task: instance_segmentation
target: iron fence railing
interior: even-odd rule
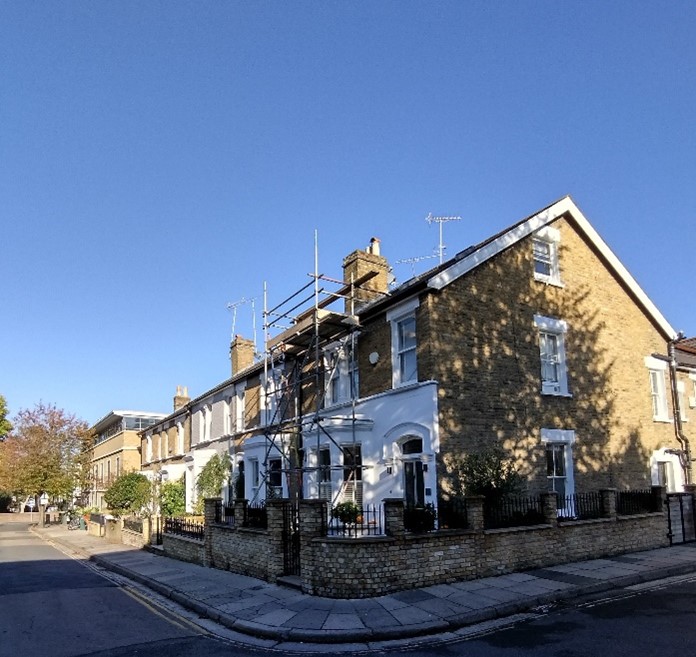
[[[215,504],[215,522],[220,524],[235,525],[235,510],[234,505],[225,504],[221,501],[217,501]]]
[[[123,523],[124,529],[137,533],[142,534],[143,530],[143,520],[139,518],[124,518]]]
[[[433,504],[428,504],[424,505],[404,505],[404,530],[415,533],[424,533],[432,531],[436,528],[437,514],[436,510]]]
[[[243,526],[248,528],[267,529],[267,511],[265,502],[259,502],[261,503],[248,504],[245,509],[245,516],[243,520]]]
[[[152,544],[157,545],[162,545],[163,541],[162,539],[163,531],[163,518],[160,516],[156,516],[151,519],[151,535],[150,540]]]
[[[184,518],[165,518],[164,525],[164,533],[184,536],[201,540],[203,540],[205,527],[204,523],[194,521]]]
[[[361,506],[355,505],[346,506],[338,505],[329,510],[325,528],[325,532],[327,536],[356,537],[380,535],[384,535],[384,522],[383,507],[379,505],[365,505]]]
[[[466,500],[461,498],[452,498],[448,500],[442,499],[438,500],[437,516],[438,526],[439,529],[464,529],[468,528],[468,517]]]
[[[484,528],[489,529],[504,528],[522,526],[531,526],[544,523],[544,518],[540,496],[530,496],[528,497],[507,497],[496,500],[485,500],[484,505]]]
[[[631,515],[656,512],[661,511],[661,498],[651,490],[641,490],[617,491],[616,498],[616,510],[618,515]]]
[[[602,505],[602,495],[598,492],[587,492],[564,496],[557,496],[558,521],[583,520],[596,519],[601,518],[603,514]]]

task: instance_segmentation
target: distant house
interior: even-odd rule
[[[89,506],[104,510],[103,494],[121,473],[140,470],[141,464],[139,431],[163,418],[164,414],[125,410],[113,410],[92,426],[91,430],[94,436],[94,443],[90,454],[91,486],[89,493]]]
[[[566,197],[395,288],[389,285],[389,264],[381,254],[378,240],[344,258],[341,283],[315,273],[316,286],[308,286],[263,316],[267,334],[262,355],[240,337],[232,342],[232,377],[142,431],[144,468],[163,468],[171,457],[186,478],[188,507],[195,503],[195,478],[214,452],[230,454],[233,462],[232,482],[224,495],[257,501],[280,496],[375,503],[398,497],[413,505],[434,504],[457,493],[453,470],[456,457],[500,445],[516,462],[530,494],[553,489],[562,497],[603,487],[642,488],[661,483],[680,491],[691,476],[683,428],[676,425],[672,379],[679,376],[675,389],[685,392],[694,370],[685,360],[677,376],[668,356],[676,333],[570,198]],[[693,407],[685,400],[683,424],[695,420]],[[681,343],[680,352],[689,357],[688,343]]]

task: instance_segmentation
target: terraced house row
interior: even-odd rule
[[[660,484],[679,492],[691,479],[690,427],[696,424],[696,342],[682,340],[568,196],[483,242],[462,251],[436,267],[397,286],[389,285],[389,264],[377,240],[345,257],[341,281],[315,273],[306,286],[277,306],[264,308],[264,346],[235,335],[230,348],[231,377],[193,399],[179,387],[170,415],[150,415],[139,434],[142,470],[160,478],[186,479],[187,507],[193,510],[196,500],[195,478],[214,453],[231,455],[233,476],[223,496],[259,502],[274,497],[376,503],[399,497],[412,506],[437,505],[457,491],[454,463],[459,456],[498,445],[515,458],[529,493],[552,490],[564,495],[603,488],[634,489]]]

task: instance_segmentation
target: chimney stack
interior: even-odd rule
[[[380,240],[374,236],[370,241],[370,245],[364,250],[356,250],[343,259],[343,279],[345,284],[349,285],[352,281],[356,281],[366,274],[376,271],[377,275],[356,287],[354,295],[355,307],[351,308],[350,299],[346,299],[345,312],[350,313],[358,310],[362,306],[369,302],[382,296],[388,292],[388,277],[390,269],[387,259],[380,254]]]
[[[177,386],[175,395],[173,399],[173,410],[175,411],[187,404],[190,400],[188,393],[187,387]]]
[[[255,346],[253,341],[246,339],[239,335],[235,335],[230,347],[231,373],[232,376],[254,364]]]

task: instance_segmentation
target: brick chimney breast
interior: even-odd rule
[[[348,284],[371,272],[378,272],[375,276],[355,289],[355,308],[351,309],[350,299],[346,299],[345,312],[349,313],[353,310],[357,310],[362,306],[388,292],[388,276],[390,269],[387,259],[380,254],[380,240],[374,236],[365,250],[356,250],[343,259],[343,277],[344,283]]]
[[[187,387],[177,386],[175,395],[173,399],[173,410],[177,410],[187,404],[190,400],[188,393]]]
[[[246,339],[239,335],[235,335],[230,347],[231,373],[232,377],[239,372],[254,364],[255,346],[253,341]]]

